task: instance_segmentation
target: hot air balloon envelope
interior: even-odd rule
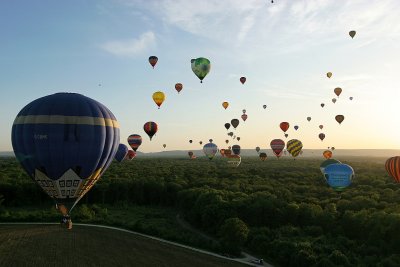
[[[354,176],[354,171],[352,167],[346,164],[338,163],[334,163],[336,164],[331,164],[326,167],[324,171],[324,175],[326,179],[328,184],[336,191],[341,191],[350,185],[352,180]]]
[[[195,74],[200,80],[202,83],[202,81],[206,76],[209,73],[211,65],[209,60],[207,58],[199,57],[201,58],[192,59],[191,62],[191,66],[192,70]]]

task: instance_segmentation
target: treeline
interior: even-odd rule
[[[355,169],[356,177],[352,185],[343,192],[335,192],[326,185],[319,168],[322,159],[270,160],[263,162],[256,158],[244,158],[240,168],[232,168],[222,159],[207,160],[169,159],[138,159],[120,164],[114,162],[104,176],[81,201],[82,204],[134,205],[155,205],[175,208],[194,226],[218,238],[226,252],[233,254],[238,253],[242,247],[281,266],[400,266],[400,205],[400,187],[387,176],[384,169],[384,159],[366,158],[361,160],[356,158],[340,159],[344,163],[350,164]],[[51,203],[41,189],[29,179],[14,159],[0,160],[0,194],[4,196],[3,206],[8,207],[21,205]]]

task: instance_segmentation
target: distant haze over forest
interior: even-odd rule
[[[373,157],[390,157],[400,155],[400,150],[396,149],[335,149],[333,152],[333,157],[348,156]],[[153,152],[149,153],[137,152],[137,156],[142,157],[188,157],[188,151],[192,151],[196,157],[200,157],[204,156],[203,150],[174,150],[170,151],[166,150],[167,151]],[[322,157],[323,149],[304,149],[303,153],[300,157]],[[241,149],[241,156],[256,156],[258,155],[255,149]],[[11,157],[15,154],[11,151],[4,151],[0,153],[0,157]],[[268,157],[275,157],[271,149],[261,149],[260,152],[266,152]],[[288,152],[286,156],[289,156]],[[219,153],[216,155],[219,156]]]

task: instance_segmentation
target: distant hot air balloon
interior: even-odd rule
[[[165,99],[165,94],[163,92],[159,91],[156,92],[152,94],[154,95],[152,97],[154,102],[157,104],[158,108],[160,108],[160,106],[161,106]]]
[[[213,139],[209,139],[209,142],[212,143],[213,141]]]
[[[231,127],[230,123],[225,123],[224,125],[227,131],[228,129],[229,131],[230,125]]]
[[[284,132],[286,132],[289,128],[289,123],[287,122],[281,122],[280,125],[280,129]]]
[[[260,149],[260,147],[256,147],[256,152],[259,153]]]
[[[154,136],[158,129],[158,125],[155,122],[149,121],[150,122],[146,122],[143,127],[145,132],[146,132],[149,137],[151,141],[153,136]]]
[[[226,109],[228,108],[229,104],[229,103],[225,101],[225,102],[222,103],[223,108]]]
[[[127,159],[131,160],[136,157],[136,152],[132,150],[129,150],[126,157]]]
[[[242,111],[244,115],[246,113],[246,109],[244,109]]]
[[[139,147],[140,146],[142,142],[142,138],[141,136],[136,134],[133,134],[129,136],[127,140],[128,142],[128,143],[132,149],[136,152]]]
[[[235,138],[238,140],[236,141],[240,141],[241,138],[239,137]]]
[[[199,78],[201,83],[202,83],[203,80],[209,72],[211,67],[211,65],[210,61],[206,58],[205,58],[199,57],[201,58],[191,59],[191,66],[192,70],[197,77]]]
[[[296,131],[298,130],[299,126],[295,125],[294,128]]]
[[[228,144],[229,142],[228,138],[226,141],[225,139],[225,143]]]
[[[394,157],[392,157],[388,159],[387,160],[385,163],[385,168],[389,175],[393,178],[395,182],[400,183],[400,157],[398,156]]]
[[[292,139],[287,142],[286,148],[289,153],[294,157],[297,157],[300,153],[302,149],[303,146],[301,141],[296,139]]]
[[[333,98],[332,101],[334,103],[336,103],[337,99],[335,98]]]
[[[230,146],[229,148],[224,150],[224,157],[228,157],[232,155],[232,151]]]
[[[327,166],[331,164],[340,163],[341,163],[341,162],[335,159],[329,158],[331,159],[328,159],[324,161],[320,164],[320,169],[322,173],[323,175],[324,173],[324,171]]]
[[[267,158],[267,154],[264,152],[263,152],[259,154],[260,159],[263,161],[265,161]]]
[[[182,83],[177,83],[176,82],[175,87],[176,90],[179,94],[180,92],[183,88],[183,87]]]
[[[288,136],[288,134],[286,133],[284,135],[286,139]]]
[[[311,121],[311,117],[307,117],[307,120],[310,121]]]
[[[117,151],[115,155],[115,158],[118,162],[122,162],[125,158],[128,152],[128,147],[124,144],[119,144]]]
[[[166,144],[163,144],[163,148],[166,148]]]
[[[342,115],[337,115],[336,117],[335,115],[335,120],[340,124],[343,122],[344,118],[344,116]]]
[[[241,147],[238,145],[233,145],[232,148],[232,152],[236,155],[240,155]]]
[[[210,142],[210,143],[205,144],[203,148],[203,151],[207,157],[211,160],[214,157],[218,150],[218,147],[214,144]]]
[[[189,150],[188,155],[192,160],[193,154],[193,153],[194,152],[190,151]]]
[[[340,93],[341,95],[342,89],[339,87],[338,87],[334,89],[334,93],[339,97]]]
[[[153,68],[153,70],[155,66],[158,61],[158,58],[155,56],[150,56],[148,60],[151,65]]]
[[[240,80],[240,81],[243,85],[246,81],[246,77],[241,77]]]
[[[219,151],[222,157],[224,157],[224,153],[225,149],[220,149]]]
[[[323,108],[325,104],[323,103],[321,103],[321,107]]]
[[[349,32],[349,35],[351,36],[352,40],[356,34],[356,31],[353,30]]]
[[[189,143],[192,143],[194,141],[190,140],[189,139]]]
[[[279,159],[279,158],[282,154],[282,152],[285,146],[285,142],[283,140],[279,139],[275,139],[270,142],[270,144],[271,148],[275,156]]]
[[[324,158],[326,159],[330,159],[332,156],[332,151],[328,150],[325,150],[323,153]]]
[[[234,133],[233,132],[229,132],[228,135],[228,136],[232,137]]]
[[[353,97],[349,97],[350,100],[353,100]]]
[[[201,141],[199,143],[201,146],[203,142]]]
[[[331,150],[334,151],[335,149],[335,147],[331,147]]]
[[[232,119],[231,122],[231,124],[234,128],[235,130],[236,128],[239,124],[239,120],[237,119]]]
[[[324,133],[320,133],[319,136],[319,137],[322,142],[325,138],[325,134]]]
[[[326,74],[328,78],[331,78],[332,77],[332,73],[330,72],[329,72]]]
[[[263,105],[263,108],[266,109],[267,107],[267,105]]]
[[[11,136],[13,149],[17,159],[30,177],[41,186],[44,191],[54,200],[67,223],[68,230],[72,228],[72,224],[69,213],[82,197],[86,194],[105,172],[113,160],[118,148],[120,137],[119,123],[110,110],[102,104],[88,97],[74,93],[57,93],[36,99],[25,106],[18,114],[13,123]]]
[[[322,130],[324,126],[323,125],[319,125],[319,128]]]
[[[340,163],[334,163],[336,164],[331,164],[327,166],[324,170],[324,175],[326,179],[328,184],[336,191],[341,191],[343,190],[350,185],[352,180],[354,176],[354,171],[352,167],[346,164]]]
[[[243,121],[246,121],[248,116],[247,114],[242,114],[241,117]]]

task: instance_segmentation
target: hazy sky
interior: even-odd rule
[[[121,126],[121,142],[127,144],[126,139],[132,132],[142,135],[144,141],[139,150],[145,152],[163,150],[162,145],[167,143],[167,149],[200,149],[199,141],[207,142],[211,137],[220,148],[225,146],[225,139],[230,139],[230,145],[237,143],[243,148],[268,147],[271,140],[277,138],[301,140],[305,148],[324,148],[334,145],[337,149],[352,148],[400,148],[399,102],[400,40],[400,1],[396,0],[275,0],[273,5],[270,0],[206,0],[198,1],[176,0],[90,0],[60,1],[2,0],[0,4],[0,151],[11,150],[11,126],[18,112],[27,104],[37,98],[58,92],[78,92],[103,103],[114,113]],[[204,56],[211,61],[211,71],[201,84],[191,70],[190,59]],[[224,124],[234,118],[240,119],[240,124],[234,133],[242,138],[239,143],[228,137]],[[151,143],[143,130],[143,124],[148,121],[158,122],[159,130]],[[166,94],[166,100],[159,110],[152,99],[153,92],[160,90]],[[289,137],[285,138],[279,127],[281,120],[290,122]],[[335,105],[332,101],[334,87],[341,87],[343,91]],[[159,60],[155,68],[151,68],[147,58],[152,55],[158,56]],[[333,119],[338,113],[346,116],[341,126]],[[184,85],[179,95],[173,87],[178,81]],[[247,110],[248,118],[246,122],[241,121],[242,108]],[[243,85],[238,81],[241,76],[247,76],[247,82]],[[222,107],[223,100],[231,104],[226,111]],[[317,136],[321,131],[326,137],[322,143]],[[357,33],[353,40],[348,33],[355,29]],[[326,76],[327,71],[334,73],[330,80]],[[293,128],[294,124],[300,126],[296,132]],[[310,123],[306,120],[307,116],[313,117]],[[322,131],[318,127],[321,123],[325,126]],[[264,111],[262,104],[269,106]]]

